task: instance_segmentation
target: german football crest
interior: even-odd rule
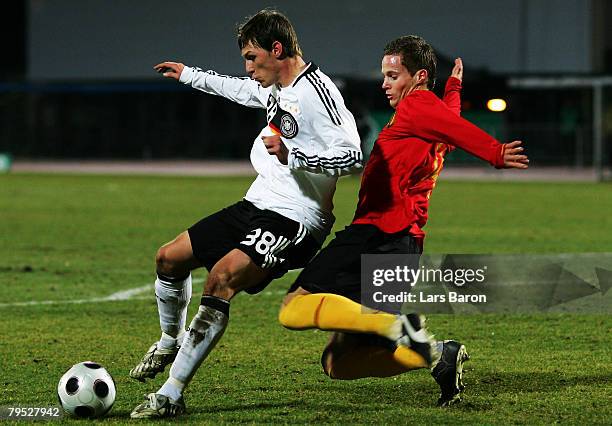
[[[277,106],[276,113],[272,119],[269,123],[269,126],[278,134],[287,139],[291,139],[297,136],[299,129],[297,121],[294,116],[290,113]]]
[[[293,138],[297,135],[298,131],[298,126],[297,122],[293,116],[288,113],[286,113],[281,116],[280,130],[282,136],[289,139]]]

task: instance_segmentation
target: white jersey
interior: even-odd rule
[[[203,71],[199,68],[185,67],[180,76],[180,81],[206,93],[219,95],[245,106],[267,109],[267,124],[256,137],[251,150],[250,159],[258,175],[244,198],[259,208],[274,211],[304,225],[318,241],[322,242],[329,233],[334,221],[332,200],[338,176],[355,172],[362,167],[362,156],[359,137],[354,118],[346,107],[339,91],[330,78],[320,71],[315,64],[309,63],[299,76],[287,87],[272,86],[265,89],[257,82],[247,77],[235,77],[220,75],[212,71]],[[275,155],[268,154],[261,137],[279,134],[289,151],[288,165],[281,164]]]

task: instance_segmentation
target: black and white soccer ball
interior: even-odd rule
[[[111,375],[100,364],[90,361],[86,361],[74,365],[62,376],[58,384],[57,393],[60,404],[67,413],[77,417],[91,418],[103,416],[109,412],[115,400],[116,394],[116,389],[114,381]]]

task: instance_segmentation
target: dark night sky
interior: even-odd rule
[[[2,46],[2,53],[0,56],[0,80],[17,80],[21,79],[25,76],[26,66],[26,50],[25,46],[26,36],[26,0],[15,0],[2,3],[2,25],[0,25],[0,36],[3,41]]]
[[[146,3],[159,6],[150,11],[155,17],[130,12],[129,4],[115,2],[116,7],[99,8],[114,2],[49,2],[45,0],[14,0],[3,3],[1,32],[3,49],[0,58],[0,81],[17,81],[44,75],[53,78],[71,78],[73,74],[87,78],[144,78],[150,69],[140,70],[137,66],[156,60],[162,51],[177,55],[198,65],[210,63],[227,68],[224,72],[241,72],[240,57],[236,54],[230,24],[261,6],[263,2],[239,1],[234,3],[230,19],[226,8],[217,3],[202,9],[199,2],[186,1],[180,8],[159,0]],[[441,56],[461,55],[473,68],[489,68],[494,71],[518,72],[513,68],[525,66],[527,72],[588,72],[587,57],[580,56],[586,49],[586,34],[563,37],[553,26],[548,33],[538,22],[550,25],[573,14],[568,12],[549,14],[550,10],[535,3],[525,2],[531,10],[528,19],[532,26],[523,36],[513,19],[501,26],[494,26],[498,16],[491,10],[475,9],[476,2],[463,5],[459,10],[433,7],[435,2],[415,3],[406,18],[409,29],[427,33],[429,27],[436,29],[432,34],[423,34],[436,48]],[[363,27],[357,48],[345,48],[352,38],[344,39],[342,23],[358,29],[365,15],[368,22],[384,21],[390,18],[360,13],[357,6],[370,8],[369,2],[352,1],[339,20],[330,25],[318,14],[307,17],[302,7],[292,2],[282,3],[296,23],[307,52],[317,52],[313,60],[323,58],[329,72],[346,73],[346,69],[358,70],[360,74],[376,72],[376,67],[364,68],[363,63],[377,64],[381,40],[386,40],[391,35],[373,32],[376,27],[380,33],[385,27],[381,25]],[[612,72],[612,32],[604,25],[612,15],[612,5],[603,2],[602,21],[599,45],[603,53],[603,71]],[[174,24],[161,37],[148,31],[152,20],[157,22],[161,15]],[[50,16],[46,20],[37,15],[36,27],[28,29],[28,3],[37,11],[48,9]],[[496,29],[490,33],[499,39],[484,42],[475,35],[484,24]],[[105,56],[119,59],[124,66],[118,75],[112,60],[95,63]],[[555,38],[573,42],[573,48],[555,49]],[[461,13],[473,15],[478,10],[481,15],[474,18],[479,24],[464,22]],[[561,0],[565,4],[579,9],[582,0]],[[100,24],[83,26],[92,15],[102,20]],[[524,58],[520,53],[522,42],[530,49]],[[187,6],[194,8],[198,13],[184,14]],[[581,29],[580,23],[574,19],[574,30]],[[398,32],[398,26],[391,25],[392,35]],[[375,48],[368,45],[370,38],[376,41]],[[84,6],[70,8],[60,7],[71,4]],[[130,20],[139,19],[139,25],[133,26]],[[211,37],[209,33],[225,35],[219,38]],[[566,64],[569,69],[558,69],[560,64]],[[113,22],[111,26],[104,26],[103,22]],[[518,1],[506,10],[512,11]],[[96,33],[98,26],[105,31]],[[112,36],[101,38],[100,34]],[[130,25],[121,25],[126,20]],[[32,55],[28,66],[28,55]]]

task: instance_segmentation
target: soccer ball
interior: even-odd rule
[[[57,393],[60,404],[67,413],[77,417],[93,418],[102,416],[109,412],[115,400],[116,392],[116,388],[112,377],[100,364],[90,361],[86,361],[74,365],[63,375],[58,384]]]

